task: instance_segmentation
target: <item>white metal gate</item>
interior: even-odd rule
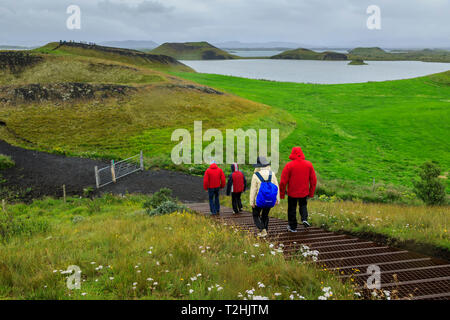
[[[117,162],[113,160],[111,161],[111,165],[100,169],[95,165],[95,175],[97,189],[103,187],[112,183],[116,183],[117,180],[121,178],[136,172],[144,170],[143,157],[143,150],[139,154],[124,160]]]

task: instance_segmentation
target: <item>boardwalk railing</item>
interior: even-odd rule
[[[100,169],[95,165],[95,173],[96,185],[97,189],[103,187],[112,183],[116,183],[117,180],[121,178],[136,172],[144,170],[143,157],[143,153],[141,150],[140,154],[134,156],[124,160],[117,162],[113,160],[111,161],[111,165]]]

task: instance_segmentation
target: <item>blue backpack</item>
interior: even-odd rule
[[[272,172],[270,172],[269,177],[267,181],[264,180],[259,172],[255,172],[256,176],[258,177],[261,182],[260,188],[256,200],[256,205],[261,208],[273,208],[277,202],[278,188],[276,185],[271,182],[272,176]]]

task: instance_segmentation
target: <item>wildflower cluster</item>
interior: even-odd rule
[[[302,256],[306,258],[311,257],[311,258],[315,263],[318,259],[319,251],[317,250],[311,250],[308,246],[304,245],[301,245],[300,250]]]
[[[328,300],[331,296],[332,298],[333,292],[331,291],[331,287],[325,287],[321,290],[323,291],[323,295],[318,297],[319,300]]]
[[[255,295],[255,288],[251,288],[253,289],[246,290],[244,296],[242,293],[238,293],[238,298],[240,298],[244,300],[269,300],[269,298],[265,296],[259,295]],[[258,287],[263,288],[266,286],[263,283],[259,282],[258,282]]]
[[[371,292],[373,298],[379,300],[391,300],[391,292],[387,290],[382,290],[376,291],[378,290],[373,290],[372,293]]]

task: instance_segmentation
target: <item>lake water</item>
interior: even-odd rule
[[[228,52],[234,55],[236,55],[240,57],[270,57],[281,53],[285,51],[269,50],[225,50]]]
[[[328,61],[296,60],[244,59],[242,60],[223,60],[201,61],[181,61],[200,73],[208,73],[241,77],[253,79],[262,79],[276,81],[306,83],[329,84],[354,83],[361,83],[371,81],[380,81],[404,79],[412,78],[450,70],[450,63],[430,63],[414,61],[365,61],[369,65],[357,66],[349,66],[347,61]]]

